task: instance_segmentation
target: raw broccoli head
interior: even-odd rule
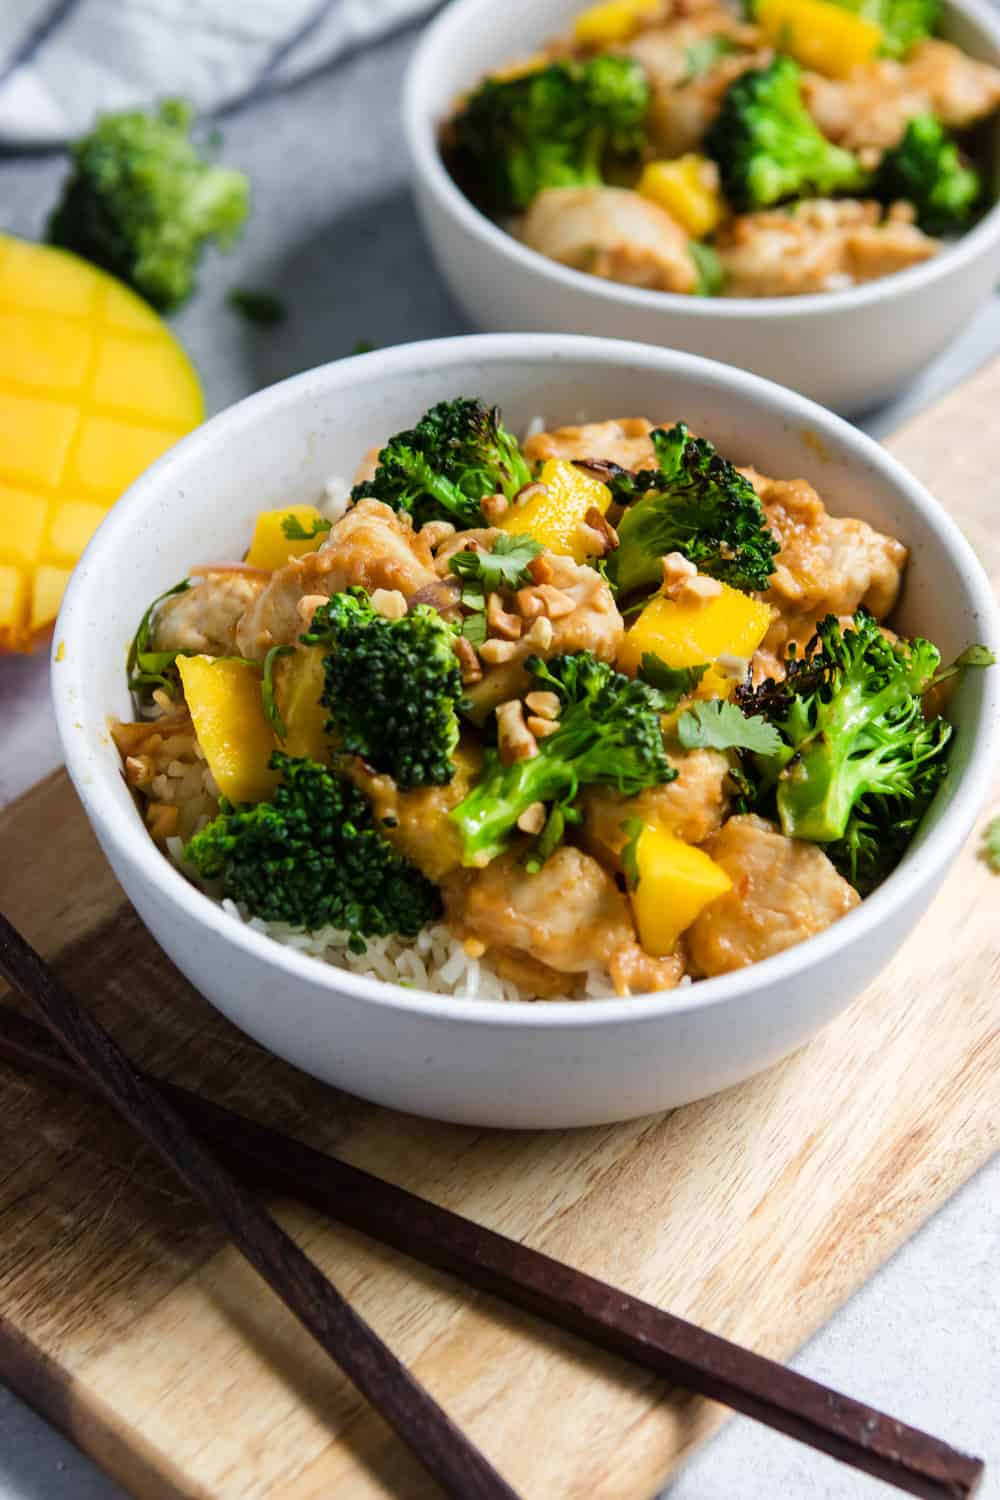
[[[982,193],[982,181],[978,172],[964,161],[956,143],[933,114],[925,113],[910,119],[901,143],[886,154],[879,168],[875,183],[875,193],[885,204],[905,199],[914,205],[920,227],[931,235],[957,235],[967,229]]]
[[[952,728],[943,718],[925,719],[920,699],[937,672],[941,654],[924,639],[890,643],[869,613],[860,609],[847,629],[832,614],[820,622],[804,656],[789,655],[786,680],[738,690],[737,698],[746,713],[763,715],[779,730],[784,745],[776,758],[758,765],[761,777],[757,801],[762,812],[775,808],[785,835],[822,843],[834,863],[864,894],[894,868],[947,770],[945,750]]]
[[[656,428],[651,435],[659,466],[634,472],[620,471],[609,479],[614,499],[628,507],[617,527],[620,545],[609,560],[609,575],[622,593],[660,582],[662,556],[678,550],[704,572],[743,590],[766,590],[778,549],[755,489],[706,439],[692,439],[685,424],[677,424],[668,431]]]
[[[221,881],[224,894],[264,920],[287,922],[313,931],[328,924],[354,935],[353,948],[364,951],[363,937],[396,934],[410,937],[441,914],[438,890],[388,843],[376,827],[364,794],[323,765],[274,752],[270,763],[283,777],[270,802],[234,805],[222,799],[219,816],[193,837],[184,852],[204,878]]]
[[[821,134],[801,98],[799,66],[789,57],[779,56],[768,67],[743,73],[726,90],[719,113],[705,136],[704,149],[718,165],[724,193],[736,212],[753,211],[791,199],[856,190],[865,186],[869,178],[853,154],[832,144]]]
[[[565,822],[575,820],[575,801],[583,785],[605,784],[631,796],[650,786],[666,783],[676,776],[664,753],[660,714],[664,702],[660,694],[645,683],[624,676],[588,652],[555,657],[547,663],[534,656],[525,663],[539,688],[556,693],[561,705],[557,730],[538,741],[538,754],[505,767],[496,751],[487,751],[481,780],[450,814],[462,837],[465,864],[484,865],[504,851],[522,813],[538,801],[550,806],[549,819],[543,839],[546,855],[557,846]]]
[[[458,710],[464,701],[460,669],[453,648],[454,633],[437,612],[425,605],[417,605],[399,620],[387,620],[373,608],[364,588],[335,595],[315,611],[310,631],[301,638],[307,644],[329,648],[324,660],[325,686],[320,702],[331,711],[328,726],[344,752],[357,754],[377,770],[390,774],[401,787],[447,784],[455,774],[452,756],[459,738]]]
[[[511,80],[486,79],[471,96],[449,127],[444,151],[451,171],[467,195],[487,212],[497,216],[524,211],[538,193],[546,188],[601,184],[606,156],[633,157],[645,143],[644,121],[651,96],[645,74],[633,59],[600,55],[589,60],[560,62]]]
[[[202,247],[211,238],[225,248],[237,234],[249,210],[249,181],[244,174],[206,161],[189,138],[194,109],[182,100],[167,100],[152,115],[137,111],[103,116],[90,133],[70,146],[74,168],[48,226],[48,241],[80,255],[128,283],[162,312],[178,308],[190,296]]]
[[[396,434],[380,452],[375,477],[354,487],[352,499],[375,498],[397,511],[410,512],[417,527],[433,520],[446,520],[463,529],[485,525],[480,502],[489,495],[502,492],[510,501],[533,478],[515,437],[504,427],[499,410],[471,397],[439,402],[424,415],[414,429]]]

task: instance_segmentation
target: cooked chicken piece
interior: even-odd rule
[[[610,960],[608,967],[618,996],[631,996],[667,990],[676,987],[685,974],[684,960],[680,954],[673,954],[658,958],[651,956],[636,944],[617,950]]]
[[[770,588],[762,597],[779,611],[763,643],[764,650],[780,654],[789,639],[804,640],[811,635],[815,621],[829,613],[848,617],[862,604],[878,619],[886,618],[895,603],[908,550],[899,540],[879,533],[862,520],[830,516],[816,490],[805,480],[773,480],[750,468],[742,470],[761,498],[769,526],[781,546]]]
[[[693,971],[706,977],[738,970],[767,958],[823,931],[859,904],[859,895],[839,874],[819,846],[785,837],[773,824],[754,815],[741,815],[732,818],[706,843],[706,850],[726,871],[733,881],[733,889],[709,904],[688,930],[687,943]]]
[[[526,440],[523,446],[525,455],[531,463],[542,463],[550,459],[585,459],[609,461],[631,470],[656,466],[656,456],[649,434],[655,425],[644,418],[625,418],[564,427],[548,432],[538,433]]]
[[[523,666],[525,657],[537,655],[545,659],[558,655],[588,650],[604,661],[614,662],[624,636],[624,625],[607,582],[594,568],[577,564],[571,557],[545,552],[548,575],[547,586],[568,598],[574,607],[567,613],[545,617],[545,641],[540,642],[532,628],[537,622],[533,619],[525,621],[523,635],[517,640],[504,644],[504,660],[491,664],[483,658],[484,672],[483,681],[467,686],[467,695],[473,705],[472,717],[480,721],[499,703],[522,696],[530,690],[532,679]]]
[[[614,50],[639,62],[646,73],[655,101],[661,93],[673,90],[690,79],[693,71],[691,49],[713,38],[725,39],[731,50],[757,48],[760,42],[759,29],[738,19],[732,12],[718,8],[711,8],[694,17],[675,19],[664,25],[647,28],[623,46]]]
[[[478,742],[464,736],[454,755],[456,770],[452,781],[446,785],[400,789],[391,776],[375,772],[359,757],[347,757],[343,767],[351,780],[369,799],[375,818],[388,840],[435,883],[462,865],[462,851],[458,830],[446,815],[465,798],[481,767],[482,752]]]
[[[934,256],[942,246],[913,225],[910,212],[905,205],[896,205],[883,221],[881,207],[874,202],[823,199],[803,201],[793,209],[776,209],[734,217],[721,231],[716,245],[725,274],[725,294],[732,296],[786,296],[825,291],[887,275]]]
[[[768,49],[744,50],[722,55],[707,71],[685,83],[660,83],[652,74],[653,96],[647,119],[650,136],[656,155],[671,158],[700,149],[705,134],[719,112],[723,96],[732,82],[748,69],[765,67],[772,59],[774,53]]]
[[[951,43],[927,39],[916,46],[905,62],[882,60],[857,65],[845,79],[837,80],[806,72],[803,78],[803,97],[822,132],[832,140],[853,150],[868,147],[887,149],[901,141],[908,119],[930,110],[951,128],[962,129],[990,114],[1000,103],[1000,69],[967,56]]]
[[[649,788],[633,797],[624,797],[608,788],[590,787],[584,795],[582,837],[588,851],[614,873],[621,870],[620,854],[629,837],[622,825],[634,816],[666,828],[690,844],[700,844],[721,826],[728,812],[729,802],[728,774],[729,763],[725,755],[715,750],[697,749],[689,752],[670,752],[668,758],[678,773],[677,779],[665,785]]]
[[[238,654],[236,642],[237,627],[244,614],[254,603],[269,581],[269,575],[263,571],[219,568],[199,577],[188,590],[165,600],[158,608],[153,622],[152,649],[156,651],[182,651],[217,656]]]
[[[513,950],[495,950],[490,953],[492,961],[500,977],[513,982],[527,995],[537,999],[571,999],[578,998],[583,979],[559,971],[531,957],[526,953]]]
[[[687,232],[659,205],[626,188],[599,186],[549,188],[536,195],[520,225],[520,238],[531,248],[560,263],[608,279],[638,287],[692,294],[698,282],[696,265],[690,253]]]
[[[321,549],[296,559],[274,573],[271,580],[240,621],[237,633],[238,653],[254,659],[263,657],[273,645],[294,643],[306,625],[297,609],[301,599],[312,596],[328,597],[358,584],[371,592],[376,589],[397,590],[407,597],[436,581],[431,551],[425,540],[414,532],[407,516],[397,514],[379,501],[363,499],[333,527]]]
[[[954,129],[963,129],[992,113],[1000,104],[1000,68],[968,56],[952,43],[936,39],[928,39],[918,43],[904,64],[910,88],[925,95],[930,109],[947,126]]]

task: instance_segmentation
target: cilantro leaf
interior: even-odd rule
[[[317,518],[314,522],[311,530],[307,531],[296,515],[290,513],[282,518],[281,529],[286,540],[303,541],[313,540],[318,536],[329,532],[332,528],[332,522],[323,518]]]
[[[695,690],[708,668],[708,663],[686,667],[671,667],[657,653],[643,652],[638,674],[640,678],[663,695],[662,711],[669,712],[686,696]]]
[[[717,699],[692,705],[679,719],[677,729],[679,741],[684,749],[706,748],[747,750],[765,756],[773,756],[781,751],[782,740],[778,730],[761,716],[747,716],[734,704]]]
[[[513,589],[531,581],[527,570],[533,559],[544,550],[531,536],[500,534],[490,551],[465,550],[455,553],[449,560],[450,571],[464,581],[478,583],[485,593],[505,587]]]
[[[631,817],[620,826],[627,835],[628,840],[621,850],[621,860],[628,890],[634,891],[639,887],[640,875],[638,860],[638,847],[640,838],[646,826],[640,817]]]
[[[987,863],[994,873],[1000,874],[1000,816],[993,818],[984,831],[984,852]]]

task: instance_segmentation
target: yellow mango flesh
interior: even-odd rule
[[[147,466],[202,419],[203,401],[193,366],[164,324],[139,297],[103,272],[67,252],[0,235],[0,651],[29,651],[52,627],[69,573],[108,508]]]
[[[239,661],[195,656],[177,658],[177,665],[197,737],[221,794],[233,802],[258,802],[270,798],[280,778],[268,768],[268,761],[275,746],[275,735],[263,711],[261,673],[253,666]]]
[[[306,647],[298,646],[293,654],[280,658],[275,665],[275,702],[287,730],[281,749],[293,757],[306,757],[326,765],[330,760],[330,742],[325,727],[330,711],[319,702],[325,683],[323,664],[325,653],[324,647]]]
[[[705,158],[693,152],[672,160],[657,160],[646,163],[637,185],[637,191],[666,210],[694,239],[702,239],[714,232],[722,218],[723,208],[722,198],[714,180],[718,175]]]
[[[579,564],[587,560],[587,550],[577,531],[589,509],[596,506],[603,516],[610,504],[612,494],[607,486],[566,460],[551,459],[545,463],[538,478],[545,489],[531,495],[524,503],[513,506],[499,522],[500,529],[512,535],[529,534],[541,545],[556,553],[571,555]]]
[[[878,24],[826,0],[760,0],[755,16],[766,41],[790,54],[803,66],[832,78],[845,78],[854,66],[876,58],[885,35]]]
[[[704,852],[656,826],[647,826],[639,835],[636,853],[639,882],[630,895],[640,943],[645,951],[657,958],[673,952],[681,935],[711,902],[732,888],[732,882],[726,871]]]
[[[626,41],[637,31],[644,17],[656,15],[660,8],[659,0],[605,0],[600,3],[591,6],[578,15],[574,24],[574,39],[581,46],[598,47]]]
[[[721,594],[705,603],[680,604],[661,595],[655,596],[645,607],[627,633],[618,658],[618,666],[626,672],[637,673],[644,652],[654,653],[671,667],[686,667],[715,662],[720,655],[729,654],[749,658],[760,645],[771,623],[772,613],[770,606],[723,583]],[[699,684],[699,696],[724,697],[732,691],[733,682],[711,667]]]
[[[308,503],[260,512],[257,516],[254,533],[246,560],[248,565],[272,571],[285,565],[289,559],[318,549],[329,530],[320,511]],[[285,535],[283,526],[290,518],[296,521],[306,533],[316,533],[306,538],[294,539]]]

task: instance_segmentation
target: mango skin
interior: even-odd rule
[[[194,368],[164,323],[137,295],[113,278],[70,253],[0,234],[0,652],[30,652],[49,635],[73,565],[110,506],[145,468],[202,420],[205,408]]]

